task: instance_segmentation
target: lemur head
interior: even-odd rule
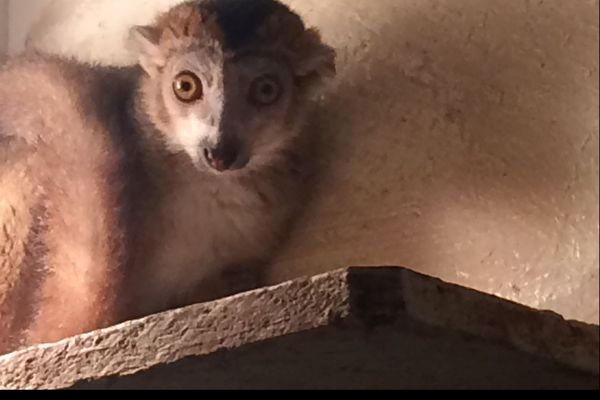
[[[266,163],[284,149],[298,133],[308,102],[325,79],[335,75],[335,51],[323,43],[317,30],[306,28],[301,18],[287,7],[275,0],[203,0],[184,3],[163,14],[153,25],[133,28],[132,37],[139,50],[139,62],[146,74],[141,82],[145,111],[163,136],[168,148],[174,152],[185,152],[199,168],[219,173],[242,169],[253,163]]]

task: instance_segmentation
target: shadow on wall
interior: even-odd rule
[[[359,1],[335,26],[327,26],[327,17],[314,16],[341,50],[339,59],[340,75],[338,86],[325,101],[313,128],[323,132],[320,148],[322,164],[314,201],[298,231],[273,267],[274,281],[295,275],[312,274],[327,268],[350,265],[401,265],[534,306],[554,309],[570,317],[598,322],[598,42],[598,3],[528,2],[478,1],[414,1],[378,0],[376,7]]]
[[[0,63],[5,57],[5,55],[8,49],[8,25],[9,21],[8,8],[8,2],[5,0],[0,0]]]

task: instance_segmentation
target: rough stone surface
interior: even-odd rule
[[[371,388],[413,389],[434,388],[568,388],[597,389],[599,381],[599,327],[568,321],[553,313],[536,311],[501,299],[452,285],[399,268],[352,268],[308,279],[303,279],[217,301],[157,315],[58,343],[31,348],[0,358],[0,388],[12,389],[173,388],[213,389],[242,388],[257,389],[298,388],[352,389]]]

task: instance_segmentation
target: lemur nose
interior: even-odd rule
[[[209,166],[219,172],[224,172],[231,169],[238,157],[238,153],[236,148],[232,146],[219,146],[214,149],[204,149],[204,155]]]

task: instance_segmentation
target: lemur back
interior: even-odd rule
[[[0,223],[3,231],[0,239],[0,350],[25,344],[57,340],[65,336],[112,323],[114,302],[124,265],[125,221],[124,208],[126,177],[124,172],[126,154],[125,137],[127,130],[118,120],[107,116],[118,115],[120,91],[127,91],[116,74],[80,66],[60,60],[35,56],[12,61],[0,74]],[[115,81],[109,86],[103,84],[106,78]]]

